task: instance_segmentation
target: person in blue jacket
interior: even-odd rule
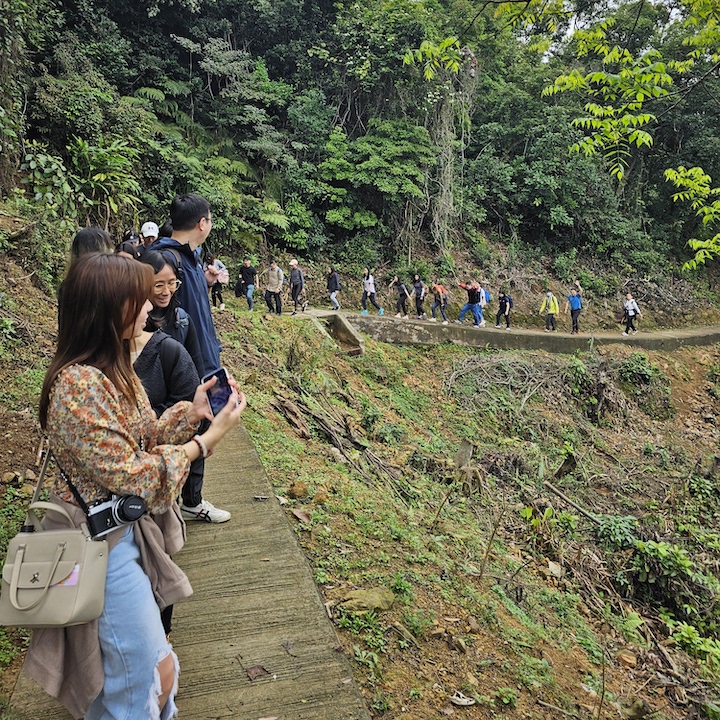
[[[574,280],[575,287],[572,288],[568,297],[564,310],[564,314],[568,313],[569,308],[571,312],[572,326],[571,334],[579,334],[579,328],[578,321],[582,307],[582,289],[578,280]]]
[[[186,194],[175,197],[171,204],[170,214],[173,231],[171,238],[161,237],[153,245],[153,250],[170,250],[178,261],[179,280],[182,282],[177,291],[180,306],[184,308],[193,320],[198,337],[202,359],[202,367],[198,367],[199,375],[203,377],[220,368],[220,345],[212,319],[206,280],[198,250],[205,241],[212,227],[212,218],[210,206],[206,199],[196,194]]]

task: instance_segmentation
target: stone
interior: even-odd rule
[[[477,620],[473,615],[468,618],[468,627],[471,633],[479,633],[481,629],[479,624]]]
[[[323,505],[327,503],[329,498],[328,493],[324,490],[320,490],[315,493],[313,499],[313,503],[319,505]]]
[[[386,587],[380,585],[379,587],[367,590],[355,590],[348,592],[338,605],[343,611],[360,613],[375,610],[389,610],[393,605],[395,598],[394,593]]]
[[[636,667],[637,663],[637,658],[635,654],[630,651],[626,649],[622,649],[617,652],[616,656],[616,660],[620,663],[626,667],[631,668]]]
[[[37,475],[30,469],[26,469],[24,475],[25,480],[30,481],[36,481],[37,479]]]
[[[639,720],[647,716],[652,713],[652,709],[645,700],[636,697],[632,699],[631,703],[624,710],[624,717],[630,720]]]
[[[303,498],[308,496],[308,484],[301,481],[297,481],[292,484],[287,493],[290,498],[295,499]]]

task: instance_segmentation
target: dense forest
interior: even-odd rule
[[[542,0],[503,2],[380,0],[329,2],[218,0],[73,0],[1,0],[0,5],[0,187],[5,201],[49,230],[33,252],[41,275],[60,267],[65,246],[56,236],[86,224],[101,224],[116,232],[150,218],[162,224],[172,195],[193,190],[210,198],[214,213],[213,249],[233,255],[281,248],[310,257],[325,256],[352,266],[423,256],[452,264],[451,249],[466,247],[481,266],[492,241],[542,252],[566,268],[580,252],[631,273],[672,272],[692,258],[691,239],[699,262],[711,257],[718,241],[713,225],[720,208],[713,182],[720,174],[720,118],[718,97],[720,57],[720,4],[712,0],[577,2]]]

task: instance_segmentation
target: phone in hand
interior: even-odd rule
[[[222,367],[218,369],[202,378],[203,383],[209,381],[212,377],[216,377],[217,381],[212,387],[207,390],[207,396],[211,411],[214,416],[218,414],[226,405],[233,392],[232,388],[229,384],[229,377],[226,368]]]

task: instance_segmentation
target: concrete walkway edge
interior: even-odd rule
[[[312,572],[289,521],[279,504],[250,438],[243,427],[238,427],[219,447],[207,464],[204,497],[234,514],[230,522],[220,525],[189,523],[187,545],[175,559],[189,577],[195,591],[190,600],[175,607],[172,639],[181,664],[178,704],[181,720],[207,720],[212,719],[255,720],[272,717],[281,720],[370,720],[359,690],[354,681],[348,659],[342,651],[312,576]],[[11,701],[10,720],[68,720],[67,712],[21,674]]]

